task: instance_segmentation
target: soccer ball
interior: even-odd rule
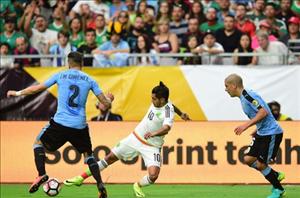
[[[55,195],[59,194],[59,192],[61,188],[61,186],[58,180],[54,178],[50,178],[43,186],[43,189],[45,193],[49,196],[57,196]]]

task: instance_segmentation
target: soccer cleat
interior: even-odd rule
[[[98,188],[99,190],[99,196],[97,197],[102,198],[107,198],[107,192],[103,184],[100,184]]]
[[[135,193],[135,196],[139,198],[144,198],[145,196],[145,195],[142,190],[140,186],[139,186],[137,182],[135,184],[134,182],[133,189]]]
[[[76,176],[70,179],[68,179],[64,181],[64,185],[69,186],[74,186],[72,185],[81,186],[84,180],[85,179],[80,176]]]
[[[273,193],[266,198],[280,198],[284,196],[285,195],[285,191],[283,190],[277,189],[275,189],[271,192]]]
[[[285,173],[283,172],[278,172],[278,176],[277,179],[280,183],[284,178],[285,180]]]
[[[49,179],[48,175],[44,174],[46,175],[36,177],[35,181],[33,182],[29,189],[29,193],[33,193],[37,191],[38,190],[40,185],[41,185]]]
[[[285,179],[285,173],[283,172],[278,172],[277,180],[280,182]],[[273,186],[271,191],[272,193],[275,189]]]

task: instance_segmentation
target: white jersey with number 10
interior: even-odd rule
[[[144,135],[148,132],[152,132],[157,130],[161,128],[165,125],[170,125],[168,126],[172,127],[174,120],[174,108],[170,100],[167,104],[162,107],[158,108],[156,107],[152,104],[149,109],[147,113],[143,119],[137,126],[135,129],[135,133],[142,139],[152,145],[159,148],[163,145],[164,141],[164,136],[157,136],[150,138],[146,140],[144,139]]]

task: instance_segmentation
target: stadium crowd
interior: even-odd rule
[[[84,65],[92,67],[121,67],[129,65],[165,65],[186,64],[190,65],[213,64],[262,65],[275,65],[299,63],[300,42],[289,42],[300,38],[300,1],[294,0],[269,1],[261,0],[143,0],[138,1],[130,0],[114,0],[110,1],[100,0],[84,0],[80,1],[70,0],[2,0],[0,4],[0,43],[1,67],[20,68],[28,66],[65,66],[67,62],[64,57],[71,51],[78,51],[91,56],[84,58]],[[162,53],[191,53],[195,56],[169,57],[162,57],[157,55]],[[3,57],[7,55],[36,55],[41,54],[40,58],[17,58]],[[242,55],[237,54],[256,52],[264,56]],[[129,58],[131,53],[135,54],[144,53],[148,55]],[[221,53],[233,53],[230,57],[217,56]],[[53,58],[44,58],[48,55],[60,55]],[[287,61],[283,56],[289,54]]]

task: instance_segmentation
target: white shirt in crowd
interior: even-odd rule
[[[285,64],[285,60],[287,53],[288,55],[288,50],[287,46],[283,43],[278,41],[271,41],[273,42],[269,42],[269,44],[266,50],[264,50],[260,47],[259,46],[256,50],[256,52],[262,55],[257,56],[258,62],[257,60],[257,65],[281,65]],[[293,63],[294,56],[290,56],[290,58],[288,61],[288,63]]]
[[[39,53],[40,54],[45,54],[44,52],[45,46],[49,44],[50,43],[57,43],[57,36],[58,32],[48,29],[47,29],[43,32],[38,31],[37,29],[33,28],[32,31],[32,35],[30,39],[31,46],[36,49]],[[52,64],[52,63],[51,59],[41,59],[41,66],[51,66]]]

